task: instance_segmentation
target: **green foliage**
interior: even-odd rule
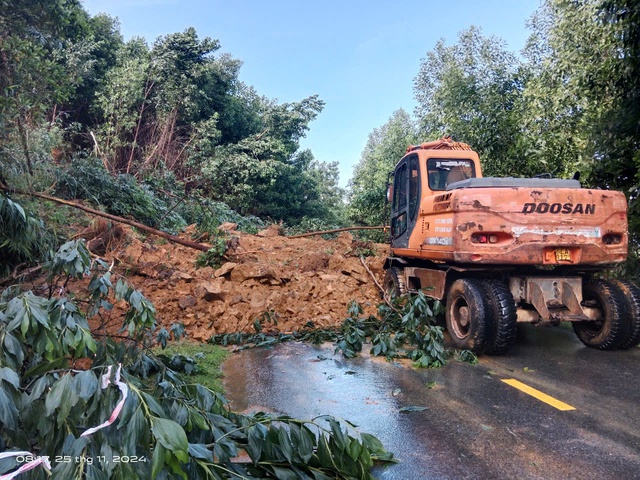
[[[159,198],[145,183],[139,184],[132,176],[124,174],[110,175],[98,161],[91,160],[76,160],[65,170],[59,170],[56,187],[56,194],[64,198],[77,199],[86,199],[97,205],[106,209],[108,213],[124,217],[132,217],[141,223],[157,228],[163,228],[174,231],[186,226],[185,220],[171,210],[166,200]]]
[[[153,307],[140,292],[120,279],[113,287],[112,274],[102,261],[91,262],[83,242],[65,244],[48,266],[52,287],[47,297],[14,288],[6,289],[0,296],[0,403],[1,442],[8,451],[27,451],[50,458],[54,478],[193,478],[265,477],[290,478],[302,475],[306,478],[372,479],[369,470],[376,461],[393,462],[393,457],[373,435],[356,432],[350,423],[342,424],[332,417],[322,417],[309,421],[261,413],[247,415],[231,413],[223,396],[201,385],[188,382],[172,366],[186,371],[190,363],[186,357],[157,356],[148,348],[152,343],[155,320]],[[129,305],[122,324],[131,341],[119,342],[108,336],[96,341],[89,328],[87,319],[112,306],[107,299],[111,295]],[[83,302],[65,295],[65,286],[70,278],[82,276],[88,272],[93,273]],[[87,370],[70,368],[69,361],[90,360]],[[252,462],[238,462],[236,458],[241,450],[246,451]],[[90,430],[110,416],[114,416],[114,424]],[[18,468],[6,463],[3,468]]]
[[[166,346],[164,350],[156,352],[163,363],[173,370],[186,373],[185,381],[189,381],[193,383],[198,383],[216,392],[223,392],[221,366],[223,362],[229,355],[228,351],[215,345],[207,344],[199,344],[183,341],[178,343],[172,343]]]
[[[478,359],[476,355],[472,352],[469,350],[464,350],[460,351],[456,351],[456,357],[459,361],[468,363],[472,364],[476,364],[478,363]]]
[[[204,198],[197,192],[185,192],[185,185],[168,172],[163,176],[156,174],[139,183],[132,175],[120,174],[112,175],[107,172],[102,164],[95,159],[77,159],[64,169],[59,169],[57,173],[56,194],[64,198],[85,199],[103,208],[109,213],[127,218],[133,217],[138,222],[171,232],[179,231],[188,224],[196,223],[200,231],[216,235],[218,226],[225,222],[237,223],[240,230],[254,233],[265,226],[263,221],[256,217],[245,217],[232,210],[225,204]]]
[[[227,238],[223,235],[215,235],[212,240],[212,248],[198,256],[196,260],[196,268],[202,268],[208,266],[217,269],[222,265],[227,248]]]
[[[388,224],[390,212],[386,199],[386,190],[389,172],[393,171],[395,165],[405,153],[407,147],[411,144],[418,143],[415,123],[404,110],[397,110],[392,116],[387,123],[370,134],[366,145],[359,162],[355,167],[353,177],[350,182],[349,204],[347,214],[352,223],[358,225],[378,226]],[[380,232],[364,234],[364,236],[380,242],[386,241],[385,234]]]
[[[202,165],[202,173],[212,191],[216,192],[216,199],[223,201],[242,214],[296,223],[306,217],[316,217],[328,222],[336,222],[340,217],[342,191],[337,188],[338,172],[336,163],[325,164],[315,161],[310,151],[297,151],[300,139],[308,128],[308,123],[316,117],[324,105],[315,95],[297,103],[278,105],[264,101],[260,117],[262,132],[256,136],[248,137],[234,144],[220,145],[215,147],[212,154]]]
[[[443,328],[435,325],[435,317],[443,312],[443,306],[438,302],[429,298],[420,290],[416,296],[396,300],[394,305],[381,304],[378,309],[381,321],[373,317],[361,318],[362,308],[353,301],[349,307],[349,316],[343,324],[342,331],[336,344],[337,348],[348,358],[356,356],[361,349],[364,342],[370,340],[372,345],[371,354],[388,358],[401,357],[412,359],[416,367],[440,367],[445,364],[448,356],[444,346]]]
[[[20,205],[7,196],[0,195],[0,275],[7,275],[12,268],[23,262],[31,262],[42,257],[48,250],[51,237],[46,233],[43,223]]]
[[[115,214],[133,217],[145,224],[171,231],[179,230],[190,215],[198,217],[196,209],[173,204],[158,191],[146,192],[146,184],[134,185],[142,179],[170,172],[185,184],[198,183],[203,207],[200,217],[212,224],[218,220],[204,211],[225,204],[241,215],[298,223],[303,217],[314,217],[335,223],[341,221],[343,192],[338,188],[338,164],[316,162],[309,151],[299,151],[299,142],[325,104],[315,94],[298,102],[282,103],[261,96],[238,79],[241,62],[227,54],[219,54],[220,44],[216,39],[199,38],[194,28],[160,37],[150,46],[137,37],[124,44],[117,21],[105,15],[89,16],[78,1],[36,2],[29,8],[13,0],[0,4],[0,49],[0,175],[5,183],[37,189],[49,188],[58,178],[52,179],[52,159],[94,156],[99,163],[75,161],[57,188],[74,198],[89,198]],[[65,134],[52,136],[48,144],[36,141],[52,131]],[[104,181],[105,193],[98,187]]]
[[[516,56],[506,50],[504,42],[494,37],[483,37],[479,28],[472,27],[459,34],[458,43],[447,47],[442,39],[427,54],[414,81],[414,89],[418,105],[416,112],[419,118],[421,134],[428,139],[439,138],[444,135],[451,135],[456,140],[468,143],[480,154],[486,175],[509,176],[529,176],[540,173],[540,165],[527,163],[525,153],[516,140],[521,130],[522,104],[522,82],[521,67]]]
[[[348,305],[348,311],[349,317],[344,321],[342,325],[340,338],[336,344],[336,351],[341,351],[344,356],[348,358],[353,358],[362,350],[363,344],[366,340],[366,335],[364,331],[361,327],[359,317],[363,312],[361,307],[357,302],[353,301]]]
[[[262,332],[262,324],[265,318],[256,320],[260,326],[255,334],[234,333],[214,335],[208,342],[220,345],[239,345],[238,350],[249,348],[266,346],[285,341],[294,340],[318,343],[333,341],[336,347],[336,352],[340,351],[346,358],[354,358],[361,352],[365,343],[371,343],[371,355],[384,356],[388,359],[399,357],[412,359],[416,367],[442,367],[446,362],[448,354],[444,346],[443,328],[435,325],[435,318],[443,313],[443,308],[440,302],[430,299],[421,290],[416,296],[398,298],[394,304],[382,304],[378,306],[379,318],[374,316],[362,317],[362,307],[355,301],[349,302],[348,315],[339,329],[315,329],[313,323],[309,322],[302,330],[286,334],[270,335]]]

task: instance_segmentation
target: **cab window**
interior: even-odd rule
[[[427,160],[428,183],[431,190],[446,190],[447,186],[452,183],[470,178],[476,178],[475,165],[472,160],[462,159],[436,159],[432,158]]]
[[[419,171],[418,156],[411,156],[409,163],[409,218],[414,222],[417,210],[419,202]]]

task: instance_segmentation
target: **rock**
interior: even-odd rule
[[[222,288],[222,281],[216,281],[214,282],[203,282],[198,285],[195,290],[195,293],[197,297],[206,301],[211,302],[217,300],[224,300],[224,294]]]
[[[265,310],[265,306],[266,304],[264,296],[260,292],[256,291],[255,290],[252,294],[251,298],[250,303],[251,308],[258,310]]]
[[[184,281],[188,283],[192,282],[194,278],[193,276],[184,272],[179,271],[175,271],[171,274],[170,278],[173,280],[180,280]]]
[[[222,316],[225,312],[225,306],[221,304],[215,304],[210,306],[208,312],[208,316],[213,319],[217,319],[217,318]]]
[[[236,231],[238,227],[238,223],[227,222],[225,222],[219,226],[218,229],[221,232],[229,233],[230,232]]]
[[[299,267],[301,272],[305,272],[323,270],[327,268],[329,264],[330,259],[330,255],[323,253],[319,253],[311,252],[302,259],[301,259]]]
[[[229,302],[229,306],[231,306],[239,303],[243,301],[244,299],[242,294],[236,294],[231,298]]]
[[[271,225],[265,229],[258,232],[257,235],[261,237],[272,237],[281,236],[282,234],[282,227],[277,224],[273,224]]]
[[[184,310],[188,308],[194,308],[197,303],[197,301],[193,296],[189,295],[188,296],[181,298],[178,302],[179,307]]]
[[[214,274],[215,270],[211,267],[210,266],[206,266],[198,269],[198,277],[201,278],[214,278]]]
[[[356,280],[359,284],[365,284],[369,282],[370,278],[369,276],[361,273],[356,272],[352,272],[350,276]]]
[[[221,277],[226,275],[232,271],[239,264],[232,262],[225,262],[221,267],[216,270],[213,274],[216,277]]]
[[[268,280],[277,280],[280,282],[282,279],[276,270],[270,266],[262,265],[238,264],[231,272],[231,281],[241,283],[247,280],[253,279],[270,281]]]
[[[344,247],[350,247],[350,246],[353,241],[353,236],[351,233],[347,232],[341,232],[336,239],[337,243],[341,244]]]
[[[322,274],[324,275],[320,275],[320,277],[323,281],[330,282],[336,282],[341,280],[341,277],[337,275],[331,274]]]

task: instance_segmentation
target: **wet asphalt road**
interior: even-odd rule
[[[230,357],[225,366],[227,396],[236,411],[271,411],[306,419],[325,414],[347,419],[359,425],[360,430],[375,434],[400,460],[399,464],[373,470],[376,477],[384,480],[444,479],[640,479],[640,348],[632,351],[601,352],[583,347],[569,328],[540,328],[524,325],[519,327],[518,342],[508,355],[496,357],[482,356],[477,366],[451,360],[444,368],[420,370],[365,355],[355,359],[346,359],[334,353],[332,344],[320,347],[296,343],[282,344],[270,349],[247,350]],[[569,411],[561,411],[504,383],[502,379],[515,379],[575,408]],[[400,413],[400,408],[413,405],[428,407],[423,411]]]

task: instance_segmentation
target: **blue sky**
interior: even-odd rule
[[[524,23],[538,7],[541,0],[397,0],[393,2],[374,0],[297,0],[84,0],[84,7],[92,15],[103,12],[119,19],[125,40],[141,35],[151,44],[158,36],[181,31],[193,26],[201,38],[209,37],[220,40],[221,51],[243,61],[239,79],[255,88],[259,94],[285,102],[294,102],[317,93],[326,103],[325,109],[311,125],[301,147],[311,149],[316,159],[326,162],[338,161],[340,166],[340,185],[346,185],[372,130],[383,125],[396,109],[403,108],[412,113],[414,108],[413,81],[419,69],[420,62],[441,37],[449,44],[456,43],[458,32],[472,25],[480,26],[485,35],[494,35],[503,39],[511,51],[520,52],[529,34]]]

